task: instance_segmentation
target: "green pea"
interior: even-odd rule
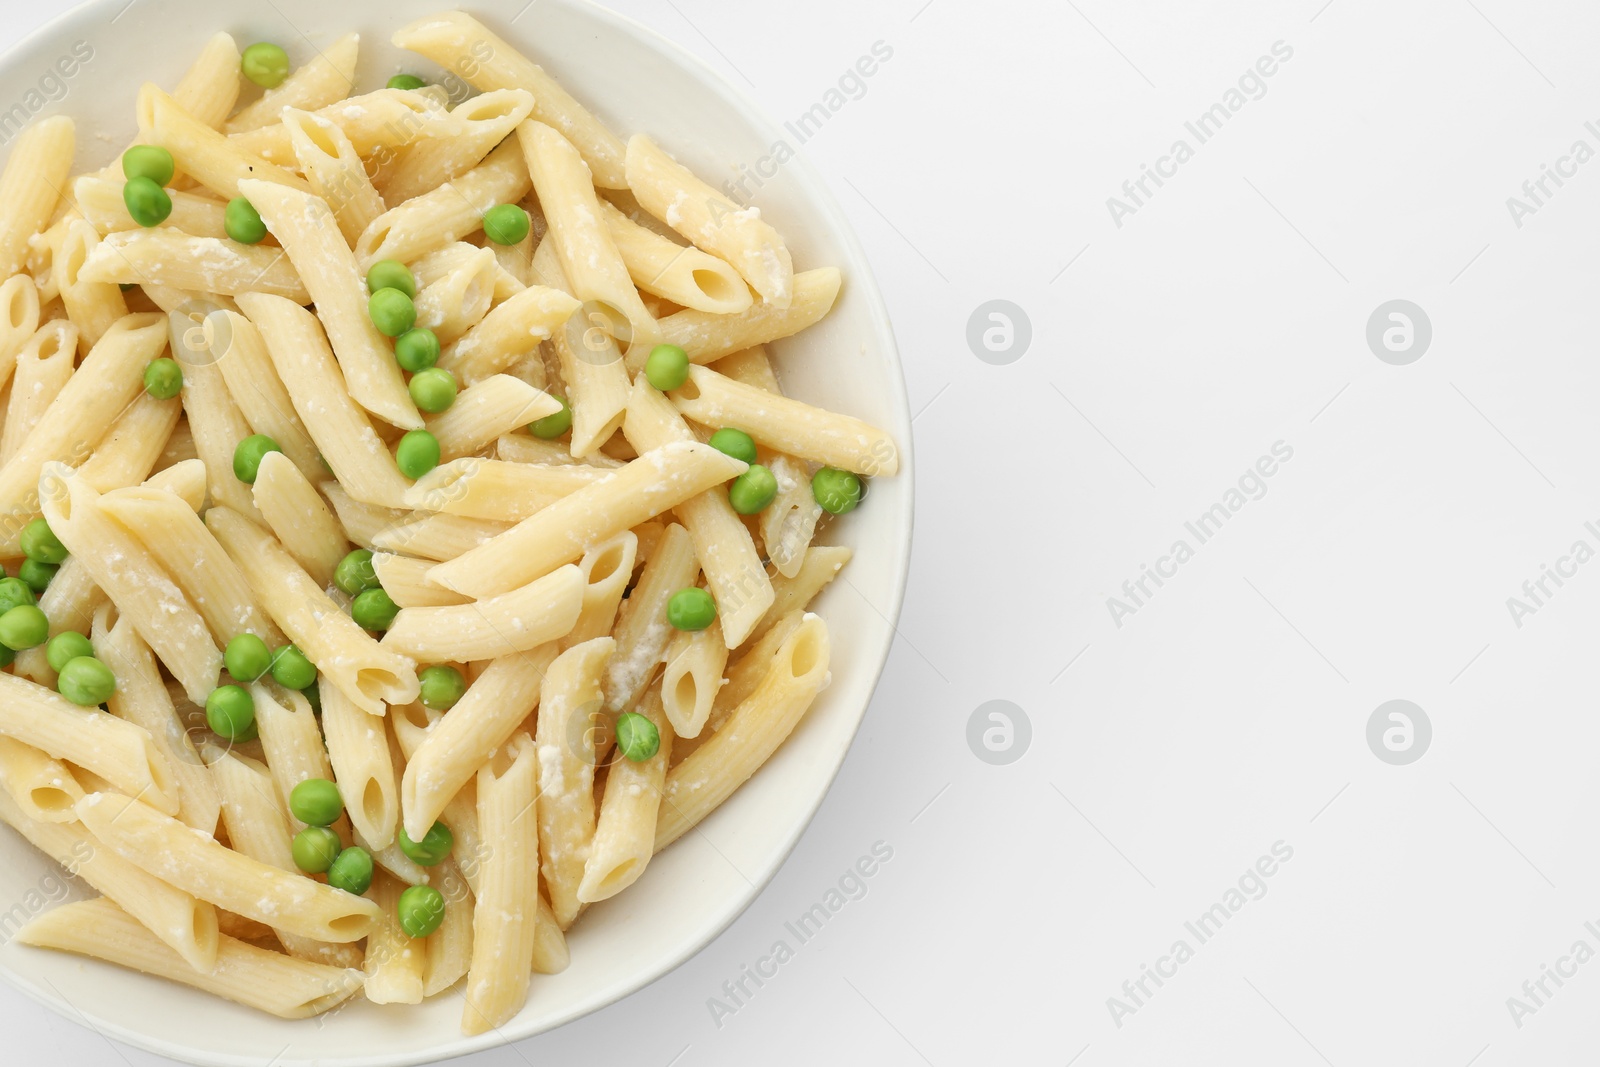
[[[172,209],[172,200],[163,188],[149,177],[130,178],[124,185],[123,192],[124,203],[132,219],[142,227],[156,227],[167,219]]]
[[[645,364],[645,374],[650,386],[664,392],[676,389],[682,386],[688,378],[690,363],[688,355],[682,347],[670,344],[659,344],[653,348]]]
[[[45,643],[49,636],[49,622],[43,611],[30,603],[11,608],[0,616],[0,643],[15,651],[29,649]]]
[[[355,596],[367,590],[381,587],[372,564],[373,553],[366,549],[355,549],[349,553],[337,564],[334,574],[334,584],[348,595]]]
[[[747,470],[735,478],[729,488],[729,501],[736,513],[746,515],[757,514],[771,504],[778,490],[776,478],[768,468],[759,464],[751,464]]]
[[[560,411],[532,422],[528,428],[531,434],[542,439],[552,439],[560,436],[568,431],[572,424],[572,413],[565,398],[551,394],[561,405]]]
[[[237,445],[233,458],[233,470],[238,480],[253,485],[258,475],[261,461],[268,452],[282,452],[280,446],[270,437],[259,433],[245,438]]]
[[[724,427],[714,432],[708,441],[710,446],[726,454],[749,464],[754,464],[757,459],[756,444],[749,434],[731,427]]]
[[[337,834],[328,828],[320,826],[308,826],[297,834],[292,843],[292,858],[297,867],[308,874],[327,872],[341,852],[342,844]]]
[[[441,454],[438,439],[427,430],[414,430],[408,432],[401,438],[396,451],[397,466],[403,475],[414,480],[423,476],[438,466]]]
[[[35,560],[29,559],[23,561],[19,568],[19,578],[37,594],[43,594],[59,568],[57,564],[42,563]]]
[[[231,676],[240,681],[254,681],[266,672],[271,664],[271,650],[260,637],[251,633],[241,633],[230,640],[224,653],[224,665]]]
[[[67,558],[68,553],[66,547],[60,542],[44,518],[38,518],[31,521],[24,529],[20,536],[20,544],[23,552],[29,559],[44,563],[59,564]]]
[[[318,684],[315,682],[301,690],[315,714],[320,714],[322,710],[320,695],[320,688]]]
[[[467,687],[461,672],[455,668],[445,665],[432,665],[419,671],[420,699],[425,707],[436,710],[448,710],[456,704],[465,693]]]
[[[118,283],[119,290],[122,292],[129,292],[138,287],[138,283]]]
[[[171,182],[175,174],[175,161],[170,152],[163,147],[152,145],[136,145],[126,150],[121,159],[121,166],[126,179],[144,177],[153,181],[159,186],[164,186]]]
[[[639,713],[629,712],[620,716],[616,723],[616,740],[618,748],[627,759],[633,762],[642,762],[656,755],[660,746],[660,734],[654,722]]]
[[[116,691],[116,679],[110,668],[92,656],[78,656],[65,663],[58,676],[57,691],[72,703],[86,707],[96,706],[104,702]]]
[[[19,605],[32,605],[36,603],[36,598],[32,589],[22,579],[6,577],[0,580],[0,615]]]
[[[408,386],[411,397],[420,411],[428,413],[439,413],[449,409],[455,401],[457,394],[457,384],[450,372],[438,367],[433,367],[415,373]]]
[[[369,299],[369,317],[378,330],[386,336],[394,338],[410,330],[415,324],[416,310],[412,299],[402,290],[395,288],[382,288],[372,293]]]
[[[359,896],[370,888],[373,876],[373,860],[366,850],[358,846],[353,846],[340,852],[327,872],[328,885]]]
[[[299,648],[291,644],[274,649],[270,670],[275,681],[289,689],[304,690],[315,682],[318,674],[317,669]]]
[[[530,228],[530,220],[526,211],[514,204],[502,204],[488,210],[483,217],[483,230],[490,241],[502,245],[514,245],[521,241],[528,235]]]
[[[0,667],[10,666],[15,661],[16,652],[0,644]]]
[[[245,740],[255,726],[255,714],[253,699],[248,691],[236,684],[216,687],[206,699],[205,707],[207,722],[212,731],[226,740],[236,742]]]
[[[817,471],[812,480],[813,496],[818,505],[832,514],[843,514],[853,510],[859,504],[863,490],[862,482],[855,473],[825,466]]]
[[[95,655],[90,639],[82,634],[72,631],[64,631],[49,639],[46,648],[46,657],[51,669],[60,672],[70,660],[82,657],[91,657]]]
[[[374,294],[385,288],[397,289],[409,298],[415,298],[417,289],[414,276],[410,269],[395,259],[384,259],[373,264],[366,277],[369,292]]]
[[[422,327],[414,327],[396,338],[394,346],[396,361],[404,370],[414,373],[424,371],[434,366],[440,356],[441,346],[436,334],[432,330]]]
[[[701,631],[710,626],[717,616],[716,603],[706,590],[694,587],[679,590],[672,595],[667,606],[667,619],[674,628],[683,631]]]
[[[386,89],[413,90],[424,87],[427,83],[417,76],[409,74],[398,74],[391,77],[386,84]]]
[[[261,242],[267,235],[267,227],[258,212],[246,198],[237,197],[230,200],[225,208],[224,227],[228,237],[239,243],[251,245]]]
[[[150,362],[145,369],[143,379],[145,391],[157,399],[172,399],[180,394],[183,384],[183,376],[180,364],[172,358],[162,357]]]
[[[397,918],[402,931],[409,937],[414,939],[425,938],[437,930],[443,922],[446,906],[445,899],[438,889],[426,885],[410,886],[402,892],[397,902]]]
[[[289,73],[290,65],[287,53],[278,45],[266,42],[259,42],[246,47],[241,56],[241,69],[245,77],[255,84],[266,89],[275,88],[283,82]]]
[[[351,616],[358,625],[367,630],[386,630],[393,622],[400,609],[382,588],[366,590],[357,596],[351,604]]]
[[[289,805],[291,813],[296,819],[308,825],[326,827],[337,821],[344,811],[341,793],[335,783],[326,779],[308,778],[295,785],[290,794]]]
[[[454,844],[453,834],[444,823],[436,821],[421,842],[413,841],[402,826],[397,833],[397,841],[402,852],[409,858],[418,864],[425,867],[435,866],[447,858]]]

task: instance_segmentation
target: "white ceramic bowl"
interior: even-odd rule
[[[431,1062],[524,1038],[580,1017],[631,993],[680,964],[728,926],[775,873],[820,804],[861,721],[891,645],[907,573],[912,521],[911,431],[905,391],[891,328],[866,259],[836,202],[804,159],[796,158],[762,186],[754,202],[788,239],[798,269],[837,264],[846,278],[840,302],[826,322],[774,349],[786,390],[800,398],[867,419],[893,432],[903,457],[898,477],[874,481],[864,506],[829,529],[828,540],[852,546],[856,557],[816,607],[833,632],[832,682],[791,739],[765,768],[702,826],[654,860],[637,886],[587,912],[569,937],[572,965],[560,976],[535,976],[526,1010],[498,1032],[470,1039],[459,1036],[460,997],[446,994],[420,1007],[379,1007],[360,1001],[321,1021],[283,1022],[181,987],[85,959],[8,944],[0,950],[0,977],[64,1016],[151,1052],[206,1065],[306,1064],[385,1067]],[[315,0],[139,0],[118,17],[128,0],[93,0],[41,28],[0,60],[0,108],[42,102],[37,114],[66,113],[78,122],[79,169],[108,162],[132,134],[134,94],[145,79],[171,87],[205,38],[223,28],[243,45],[259,39],[282,42],[297,62],[345,31],[362,33],[361,91],[404,69],[429,77],[438,69],[387,44],[397,26],[445,6],[432,0],[337,3]],[[700,61],[630,20],[578,0],[538,0],[510,25],[519,3],[475,12],[538,61],[622,136],[644,130],[715,185],[768,155],[782,133]],[[0,827],[0,937],[9,938],[14,920],[54,894],[55,867]],[[81,40],[93,48],[93,58],[76,69],[61,100],[47,74]]]

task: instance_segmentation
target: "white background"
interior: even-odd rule
[[[1600,8],[1487,0],[1112,3],[1108,0],[828,0],[759,6],[744,0],[615,0],[617,6],[706,58],[780,121],[799,117],[880,40],[894,55],[803,149],[829,178],[867,246],[897,323],[914,411],[920,499],[912,582],[895,650],[861,733],[819,817],[769,889],[720,939],[671,975],[616,1006],[548,1035],[469,1058],[473,1067],[595,1061],[650,1065],[1011,1062],[1033,1064],[1563,1064],[1593,1054],[1600,962],[1586,964],[1518,1027],[1505,1002],[1580,939],[1600,952],[1600,866],[1595,849],[1599,563],[1584,567],[1518,628],[1505,601],[1600,521],[1596,274],[1600,160],[1592,161],[1518,228],[1505,201],[1559,158],[1600,114]],[[1294,455],[1137,613],[1114,624],[1106,600],[1158,557],[1280,440]],[[878,841],[894,858],[736,1013],[715,1022],[707,1002],[760,957]],[[0,991],[7,1062],[164,1064]],[[1365,724],[1378,704],[1414,700],[1432,721],[1433,743],[1417,763],[1390,766],[1368,749]],[[991,767],[968,750],[968,716],[994,698],[1016,702],[1032,722],[1031,746],[1017,763]],[[1364,338],[1372,310],[1401,297],[1432,319],[1432,346],[1408,367],[1381,363]],[[965,341],[969,314],[995,297],[1027,310],[1032,346],[1010,366],[980,362]],[[1206,145],[1184,130],[1281,40],[1294,53]],[[1294,852],[1206,945],[1185,929],[1279,841]],[[1105,201],[1182,137],[1195,156],[1118,228]],[[1106,1002],[1182,937],[1195,955],[1118,1026]],[[50,12],[7,0],[3,34],[19,37]],[[516,1],[471,5],[492,20],[515,16]]]

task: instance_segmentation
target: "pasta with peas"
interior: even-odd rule
[[[71,119],[42,117],[14,141],[0,178],[0,389],[14,378],[0,450],[0,820],[104,895],[39,916],[16,938],[183,983],[288,1019],[323,1013],[358,995],[395,1011],[455,988],[469,1035],[500,1028],[567,965],[566,933],[590,904],[629,890],[659,852],[731,796],[788,738],[829,678],[830,632],[808,606],[850,557],[813,540],[898,466],[894,440],[861,420],[785,397],[765,348],[826,316],[843,282],[837,269],[803,262],[757,211],[732,204],[644,131],[612,131],[512,44],[466,12],[446,12],[402,27],[393,42],[468,75],[479,96],[456,102],[412,74],[363,86],[359,37],[350,33],[297,68],[283,47],[214,35],[176,91],[130,86],[137,137],[110,168],[80,168]]]

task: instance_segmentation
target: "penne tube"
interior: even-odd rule
[[[132,795],[141,795],[163,813],[178,812],[178,789],[170,767],[155,746],[148,732],[128,721],[84,709],[30,681],[0,673],[0,733],[43,752],[49,756],[90,771]]]
[[[283,168],[268,161],[198,120],[158,87],[147,83],[141,91],[138,106],[142,117],[143,134],[150,143],[167,149],[174,158],[178,171],[191,177],[225,200],[244,195],[239,188],[240,181],[258,179],[304,192],[309,192],[308,183]]]
[[[421,287],[416,296],[416,325],[433,331],[443,345],[449,345],[478,325],[490,309],[494,294],[497,269],[494,253],[486,248],[479,249],[469,245],[451,245],[439,251],[452,254],[456,248],[471,248],[471,253],[465,257],[453,256],[455,263],[451,269],[425,283],[419,273],[416,281]]]
[[[481,229],[483,213],[496,204],[519,201],[532,187],[519,144],[508,139],[472,170],[430,192],[394,207],[372,222],[359,238],[354,252],[363,271],[379,260],[394,259],[407,263]]]
[[[265,764],[213,746],[206,752],[206,763],[221,795],[221,810],[231,848],[237,853],[291,874],[299,873],[293,859],[284,803]],[[332,966],[348,967],[361,965],[361,952],[355,945],[325,943],[285,929],[274,929],[273,933],[290,956]]]
[[[194,511],[199,514],[207,505],[207,491],[205,464],[197,459],[190,459],[155,472],[141,484],[146,488],[166,492],[182,500]],[[81,467],[77,473],[81,475]]]
[[[311,112],[318,119],[333,122],[351,143],[358,156],[367,157],[379,153],[390,153],[419,138],[438,135],[448,128],[448,114],[440,102],[425,90],[411,91],[386,88],[337,102]],[[230,136],[227,140],[238,149],[281,166],[295,166],[298,162],[290,129],[280,121],[250,131]]]
[[[440,927],[425,940],[424,998],[434,996],[456,985],[468,972],[472,958],[475,917],[474,896],[454,862],[447,859],[435,869],[437,886],[445,900],[446,911]]]
[[[208,316],[208,322],[219,335],[216,341],[224,350],[215,364],[233,402],[252,432],[271,437],[307,479],[323,476],[326,470],[316,446],[294,406],[289,392],[274,366],[267,344],[254,323],[235,311],[219,310]]]
[[[128,212],[123,197],[123,180],[95,175],[84,175],[73,182],[73,197],[88,222],[102,235],[140,229]],[[170,215],[159,225],[201,238],[226,238],[224,222],[225,203],[208,195],[168,189],[173,206]]]
[[[25,267],[29,237],[47,228],[61,193],[66,186],[74,155],[74,122],[66,116],[54,116],[26,124],[13,145],[0,179],[0,277],[10,277]]]
[[[557,653],[553,643],[531,651],[493,660],[449,713],[438,722],[404,769],[401,785],[403,825],[413,840],[421,840],[462,786],[472,779],[493,753],[510,738],[539,703],[542,682]]]
[[[22,944],[71,952],[111,962],[127,968],[171,980],[285,1019],[306,1019],[334,1009],[362,989],[359,973],[312,963],[219,935],[214,969],[197,970],[107,898],[64,905],[38,917],[17,934]]]
[[[383,638],[384,647],[421,662],[476,661],[512,656],[569,634],[580,617],[587,587],[584,574],[578,566],[566,565],[520,589],[490,598],[461,605],[402,608]]]
[[[608,635],[572,647],[552,661],[542,685],[536,736],[539,757],[538,812],[541,869],[557,924],[565,930],[576,917],[580,907],[578,892],[595,829],[594,771],[600,755],[595,749],[594,719],[601,714],[601,679],[616,642]]]
[[[75,804],[85,794],[66,766],[39,749],[7,736],[0,735],[0,784],[22,814],[28,819],[51,823],[76,822]]]
[[[719,622],[714,621],[708,628],[697,632],[679,632],[673,636],[666,651],[660,694],[663,708],[676,736],[693,738],[700,733],[708,719],[715,699],[721,686],[729,651],[723,639]]]
[[[298,67],[277,86],[267,90],[256,100],[242,108],[221,126],[224,134],[244,133],[278,121],[284,108],[312,110],[344,100],[354,88],[360,36],[352,33],[343,35]]]
[[[764,301],[755,303],[746,311],[731,315],[720,315],[689,309],[659,319],[660,341],[683,347],[695,364],[709,363],[733,353],[794,335],[819,322],[833,307],[843,281],[838,268],[828,267],[795,273],[793,284],[793,300],[787,308],[779,308]]]
[[[689,381],[668,395],[685,416],[707,426],[738,426],[759,442],[787,454],[870,476],[892,476],[898,469],[898,455],[892,439],[887,433],[852,417],[828,411],[733,380],[707,367],[691,366]]]
[[[478,816],[486,848],[474,916],[471,959],[464,999],[462,1030],[469,1035],[482,1033],[507,1023],[525,1004],[533,966],[539,919],[538,869],[540,854],[538,822],[533,810],[537,794],[536,748],[526,734],[517,735],[477,771]]]
[[[112,422],[141,391],[144,366],[159,355],[166,342],[167,326],[161,315],[130,315],[112,328],[90,352],[24,443],[0,468],[0,556],[20,556],[20,532],[39,512],[38,482],[46,464],[55,460],[75,464],[84,460]]]
[[[409,430],[423,425],[386,338],[380,333],[368,314],[366,290],[353,254],[345,244],[328,205],[314,195],[265,182],[240,181],[240,194],[248,198],[301,274],[344,375],[350,396],[368,411],[391,424]]]
[[[257,604],[242,568],[224,550],[187,502],[169,492],[140,486],[115,490],[99,497],[99,509],[135,536],[154,561],[171,577],[205,621],[217,646],[222,648],[242,633],[252,633],[274,648],[285,643],[281,633]]]
[[[373,538],[381,531],[406,521],[412,513],[402,509],[381,507],[355,500],[335,480],[321,482],[320,491],[332,507],[348,539],[361,547],[374,548]]]
[[[628,399],[629,371],[612,332],[617,318],[593,304],[583,307],[582,317],[551,337],[551,348],[556,356],[573,418],[569,446],[573,457],[590,458],[621,428]],[[533,259],[532,273],[544,284],[563,289],[571,288],[553,241],[542,242]],[[644,346],[629,351],[645,351]]]
[[[740,474],[748,465],[698,442],[676,442],[646,454],[605,478],[558,501],[485,544],[431,570],[428,580],[469,596],[489,596],[515,588],[581,555],[588,545],[620,533],[679,504],[685,500]]]
[[[369,936],[365,961],[365,995],[374,1004],[420,1004],[424,995],[424,973],[427,960],[426,942],[412,940],[400,927],[396,911],[403,885],[386,872],[378,871],[374,879],[371,893],[380,910],[380,918]]]
[[[559,411],[560,403],[553,397],[510,375],[496,374],[463,389],[449,409],[426,420],[428,429],[439,441],[442,459],[446,461],[477,452],[495,441],[498,437]]]
[[[177,784],[177,818],[200,833],[214,834],[219,820],[220,800],[216,785],[195,748],[194,739],[177,713],[162,679],[155,656],[137,632],[131,620],[108,601],[97,607],[89,630],[95,656],[111,668],[116,678],[116,688],[106,702],[110,714],[146,730]]]
[[[579,465],[611,470],[621,467],[623,463],[602,453],[596,452],[581,460],[573,456],[568,448],[558,441],[548,441],[520,433],[509,433],[498,438],[495,445],[495,454],[499,460],[517,463],[549,465]]]
[[[113,423],[93,453],[77,470],[78,475],[102,492],[140,483],[150,476],[182,414],[181,400],[175,398],[163,400],[146,393],[138,396]],[[204,474],[200,471],[202,494]]]
[[[343,944],[367,936],[378,918],[378,909],[372,902],[250,858],[193,831],[141,801],[111,793],[91,793],[77,807],[79,818],[101,844],[187,893],[232,912],[312,939]]]
[[[505,370],[557,331],[580,306],[578,300],[557,288],[533,284],[492,309],[442,354],[438,364],[469,385]]]
[[[5,463],[20,450],[73,375],[80,331],[66,319],[57,319],[44,324],[25,343],[15,360],[15,374],[7,405],[4,429],[0,429],[0,464]]]
[[[297,382],[297,389],[291,394],[296,412],[344,490],[361,501],[384,506],[400,506],[406,487],[383,440],[378,436],[365,412],[349,397],[341,371],[316,316],[286,300],[253,294],[242,297],[239,305],[267,341],[269,352],[281,380]]]
[[[624,164],[625,149],[623,143],[543,70],[510,44],[465,12],[451,11],[425,17],[400,28],[391,39],[396,46],[418,53],[461,75],[471,86],[483,91],[512,88],[527,89],[534,98],[533,117],[561,131],[578,149],[592,174],[594,183],[602,188],[621,189],[627,186]]]
[[[829,677],[830,643],[826,626],[819,617],[807,616],[777,651],[757,689],[735,709],[726,725],[667,774],[656,831],[655,848],[658,852],[699,823],[744,783],[788,737]]]
[[[673,523],[665,527],[633,590],[622,606],[612,632],[617,644],[615,653],[608,665],[604,686],[606,710],[613,714],[628,710],[640,696],[659,663],[674,632],[666,618],[667,602],[675,592],[694,584],[699,567],[691,538],[683,526]]]
[[[426,581],[426,572],[433,566],[431,561],[379,551],[374,553],[372,560],[374,571],[386,593],[401,609],[466,604],[468,599],[457,593],[432,585]]]
[[[609,475],[610,469],[579,464],[539,465],[469,457],[444,463],[416,481],[406,495],[406,502],[412,507],[468,517],[506,522],[517,522],[562,498]]]
[[[0,284],[0,384],[11,378],[18,354],[37,331],[40,321],[40,303],[37,287],[29,275],[20,272]]]
[[[633,532],[626,531],[593,547],[583,555],[577,566],[582,583],[581,611],[571,629],[559,642],[564,649],[611,633],[622,598],[632,578],[639,540]]]
[[[832,582],[852,556],[852,550],[844,546],[814,546],[807,549],[800,567],[793,578],[780,577],[773,582],[774,600],[767,612],[750,634],[751,638],[759,638],[780,619],[793,612],[805,608],[825,586]]]
[[[305,111],[285,109],[282,114],[282,125],[287,130],[296,159],[316,195],[327,203],[347,244],[353,246],[362,231],[386,209],[383,200],[373,186],[360,157],[348,136],[330,119]]]
[[[52,253],[59,295],[72,322],[80,328],[79,347],[85,353],[115,323],[129,313],[121,290],[114,284],[85,277],[84,265],[102,242],[94,227],[81,218],[68,223]]]
[[[440,136],[414,141],[403,150],[384,183],[384,198],[390,204],[398,204],[426,193],[473,168],[494,148],[515,130],[534,108],[534,97],[523,88],[492,90],[464,101],[451,111],[449,127]]]
[[[251,427],[229,391],[219,364],[231,347],[230,322],[225,311],[200,301],[168,314],[172,350],[181,359],[184,381],[181,397],[196,449],[206,472],[206,492],[213,503],[232,508],[256,521],[260,518],[247,485],[233,476],[232,459],[239,442],[251,434]]]
[[[729,263],[697,248],[682,246],[635,222],[608,201],[601,199],[599,204],[603,220],[633,282],[641,291],[653,294],[688,308],[712,314],[727,315],[746,311],[754,302],[749,286]]]
[[[794,275],[790,253],[777,231],[762,219],[759,207],[741,207],[679,164],[644,134],[635,134],[627,144],[626,169],[628,185],[642,207],[702,249],[731,264],[768,305],[778,309],[789,308],[794,298]]]
[[[227,508],[213,507],[207,511],[204,522],[231,556],[244,567],[258,603],[291,640],[317,665],[322,676],[358,707],[375,717],[384,715],[384,703],[407,703],[416,698],[419,687],[412,662],[383,648],[344,613],[267,532]]]
[[[109,233],[83,263],[77,277],[86,281],[104,284],[154,283],[193,291],[232,295],[261,292],[285,297],[301,304],[312,300],[293,263],[280,248],[264,245],[242,245],[231,240],[192,235],[169,226]]]
[[[349,548],[342,528],[327,504],[292,461],[283,453],[272,452],[263,456],[252,491],[252,498],[270,528],[284,548],[315,582],[324,587],[332,583],[334,570]]]
[[[100,506],[100,494],[60,464],[47,467],[40,482],[46,520],[71,554],[83,560],[96,584],[115,602],[146,643],[183,686],[191,700],[201,705],[214,687],[223,659],[201,614],[138,538],[129,533]]]
[[[0,792],[0,818],[74,877],[79,878],[126,911],[132,923],[184,965],[207,973],[216,965],[219,943],[217,911],[210,905],[170,885],[105,848],[100,848],[80,822],[40,822],[29,819],[5,793]],[[20,931],[17,939],[30,944]]]
[[[656,753],[638,763],[626,758],[613,761],[608,770],[596,826],[576,895],[580,903],[592,903],[612,897],[639,879],[653,854],[656,825],[674,737],[673,728],[658,695],[652,692],[639,704],[638,713],[646,717],[658,730],[660,743]]]
[[[373,534],[373,547],[439,561],[451,560],[488,542],[509,529],[507,524],[452,515],[423,513],[422,517],[404,521]]]
[[[777,619],[759,638],[753,639],[741,653],[737,661],[725,668],[724,684],[715,697],[712,713],[706,725],[697,738],[679,738],[683,742],[674,753],[675,759],[696,740],[703,741],[723,725],[733,710],[752,694],[765,676],[767,668],[781,646],[798,627],[805,617],[804,610],[794,610]]]
[[[529,120],[516,129],[534,187],[550,230],[545,240],[553,243],[572,293],[581,303],[600,312],[608,321],[603,328],[615,338],[647,353],[657,340],[658,325],[643,304],[602,215],[589,170],[576,148],[561,133],[544,123]]]
[[[330,686],[322,696],[322,726],[336,783],[346,800],[346,811],[356,832],[375,849],[385,849],[394,842],[399,816],[399,794],[397,777],[388,746],[387,734],[381,714],[376,717],[349,700],[337,686]]]
[[[285,808],[284,815],[290,832],[297,834],[306,827],[287,810],[287,804],[295,786],[308,779],[333,780],[334,776],[319,722],[304,694],[281,686],[269,680],[259,679],[248,686],[254,703],[261,746],[266,764]],[[349,840],[348,826],[342,817],[334,826],[344,840]]]

